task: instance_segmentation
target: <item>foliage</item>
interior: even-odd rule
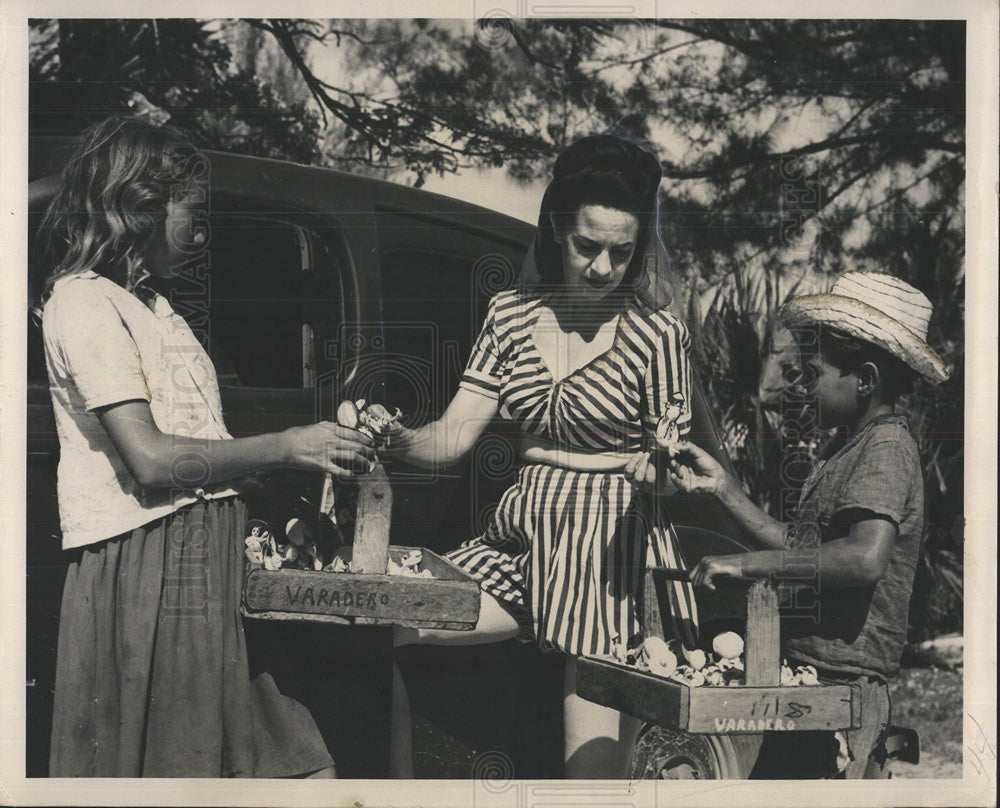
[[[29,128],[34,135],[74,134],[87,124],[114,112],[142,114],[169,121],[194,133],[206,147],[310,163],[318,160],[319,117],[301,100],[290,100],[283,88],[257,75],[253,62],[236,63],[231,42],[239,45],[239,36],[227,38],[221,26],[189,19],[73,19],[31,21]]]

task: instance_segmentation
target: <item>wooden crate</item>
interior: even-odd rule
[[[465,572],[428,549],[391,546],[388,554],[397,564],[402,556],[417,549],[422,553],[422,568],[430,571],[434,578],[366,573],[339,573],[284,569],[273,572],[258,568],[249,571],[244,584],[243,614],[257,619],[288,620],[363,625],[396,625],[408,627],[459,630],[472,630],[478,620],[480,604],[480,590],[477,582]],[[340,555],[348,560],[350,556],[341,551]]]
[[[740,734],[783,731],[859,729],[862,719],[860,693],[850,684],[780,687],[779,611],[775,587],[767,581],[735,580],[735,585],[748,587],[746,597],[745,686],[703,686],[695,688],[617,662],[609,657],[580,658],[577,663],[577,693],[582,697],[664,726],[694,733]],[[663,636],[662,597],[664,579],[679,577],[677,571],[654,569],[647,571],[644,588],[645,636]]]
[[[615,662],[609,657],[580,658],[577,663],[577,692],[582,697],[664,726],[694,733],[739,734],[782,731],[855,729],[861,726],[860,697],[852,685],[831,685],[784,687],[761,687],[743,686],[721,687],[702,686],[695,688]]]

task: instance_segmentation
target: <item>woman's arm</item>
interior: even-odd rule
[[[713,579],[721,575],[739,575],[756,578],[773,577],[777,580],[802,581],[817,577],[821,586],[846,587],[871,586],[884,576],[898,532],[897,527],[888,519],[870,518],[853,523],[848,536],[824,543],[818,548],[804,547],[761,551],[729,556],[705,556],[692,573],[692,582],[715,590]]]
[[[757,545],[765,549],[784,549],[787,526],[759,509],[748,497],[738,482],[708,453],[688,441],[682,441],[672,449],[666,463],[659,466],[650,461],[649,453],[640,453],[634,457],[626,468],[626,475],[648,486],[656,486],[659,477],[662,485],[668,480],[672,489],[715,496],[726,508]],[[670,488],[665,488],[662,493],[671,493]]]
[[[413,430],[404,429],[399,437],[394,437],[389,449],[389,454],[419,467],[432,468],[451,465],[468,453],[498,409],[498,399],[461,387],[440,419]]]
[[[293,428],[281,432],[228,440],[199,439],[164,433],[156,426],[148,403],[144,401],[127,401],[99,409],[97,414],[126,467],[139,484],[149,488],[172,487],[194,488],[216,482],[227,481],[254,471],[281,467],[328,472],[345,479],[352,479],[356,472],[366,472],[375,453],[370,439],[360,433],[329,422]]]

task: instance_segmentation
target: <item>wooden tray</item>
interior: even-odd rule
[[[609,657],[578,658],[577,667],[577,692],[582,697],[664,726],[693,733],[742,734],[778,731],[857,729],[861,726],[861,699],[855,687],[846,684],[779,687],[728,686],[724,687],[701,686],[695,688],[615,662]]]
[[[459,630],[472,630],[478,620],[480,604],[479,584],[464,571],[428,549],[390,546],[388,556],[398,563],[403,554],[419,549],[422,554],[422,568],[431,571],[433,578],[380,574],[323,572],[284,569],[273,571],[256,568],[249,571],[245,578],[242,611],[245,616],[259,619],[304,621],[364,625],[396,625],[408,627]]]

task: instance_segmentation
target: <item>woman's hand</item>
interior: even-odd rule
[[[719,495],[722,491],[728,476],[725,470],[711,455],[689,441],[682,441],[670,450],[670,458],[666,467],[671,481],[678,489],[691,493],[699,493]]]
[[[630,483],[652,494],[659,496],[669,496],[678,490],[666,469],[666,455],[661,451],[652,452],[644,451],[636,454],[629,460],[624,470],[625,477]]]
[[[307,470],[317,470],[330,473],[341,479],[354,479],[357,473],[368,472],[376,455],[372,440],[360,432],[332,422],[320,422],[315,424],[287,429],[280,434],[285,444],[285,466]]]
[[[417,430],[408,428],[400,425],[392,431],[388,441],[379,451],[379,455],[383,457],[400,457],[406,454],[414,444],[414,440]]]
[[[729,555],[727,556],[705,556],[692,571],[690,576],[693,584],[713,591],[715,590],[714,577],[720,576],[743,577],[742,555]]]

